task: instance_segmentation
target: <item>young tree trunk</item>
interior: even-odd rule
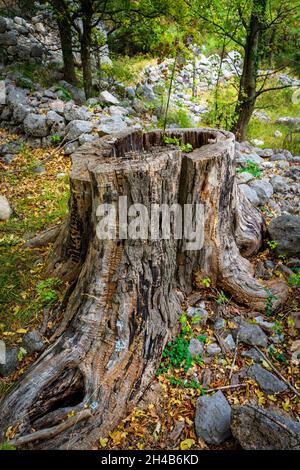
[[[254,278],[252,265],[240,255],[238,245],[249,254],[257,250],[261,241],[261,218],[256,210],[239,197],[235,177],[234,154],[234,138],[232,134],[211,129],[169,130],[167,136],[181,138],[183,143],[191,143],[195,151],[185,155],[176,146],[165,146],[161,130],[144,134],[139,131],[104,137],[93,143],[82,146],[72,157],[70,215],[53,248],[48,267],[48,274],[68,279],[73,286],[61,324],[50,340],[50,345],[0,405],[0,429],[2,438],[10,425],[16,434],[10,444],[25,448],[44,449],[89,449],[100,438],[108,434],[137,402],[151,383],[160,361],[163,348],[174,332],[180,312],[180,298],[192,290],[194,273],[206,276],[219,283],[240,302],[246,303],[257,310],[264,310],[268,294],[262,284]],[[153,204],[182,207],[187,203],[193,208],[191,226],[195,225],[198,243],[194,249],[189,249],[186,239],[179,240],[175,237],[176,219],[170,217],[170,237],[102,239],[99,235],[98,205],[109,204],[117,209],[120,197],[128,197],[128,208],[134,203],[141,204],[150,210]],[[267,286],[276,297],[273,307],[277,308],[286,298],[286,285],[281,280],[277,283],[270,282]],[[120,212],[117,216],[117,226],[125,229],[120,216]],[[190,222],[184,213],[184,227]],[[137,210],[142,213],[144,209],[140,205]],[[160,230],[165,226],[161,221]]]
[[[92,71],[91,62],[91,56],[92,34],[92,23],[93,13],[92,4],[89,0],[81,1],[82,11],[82,33],[80,38],[81,50],[81,61],[82,65],[83,77],[84,88],[86,99],[92,97],[93,89]]]
[[[235,134],[238,141],[243,141],[246,137],[246,131],[254,109],[257,96],[256,89],[257,76],[260,54],[260,36],[264,23],[267,0],[254,0],[246,39],[244,60],[242,74],[240,81],[238,100],[235,111],[237,116],[237,120],[232,129]]]
[[[50,0],[53,6],[57,24],[59,31],[62,52],[63,56],[64,68],[64,79],[68,82],[73,84],[77,84],[77,79],[75,71],[75,66],[73,54],[73,45],[72,31],[70,23],[67,17],[66,8],[65,3],[61,0]]]

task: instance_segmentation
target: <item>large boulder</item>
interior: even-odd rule
[[[287,117],[282,117],[277,120],[276,123],[278,124],[285,125],[293,127],[300,126],[300,119],[298,118],[286,116]]]
[[[243,449],[248,450],[300,450],[300,423],[292,420],[272,411],[266,410],[260,407],[251,405],[246,405],[242,406],[235,406],[232,408],[231,423],[231,430],[233,435],[239,442]]]
[[[291,215],[282,215],[272,220],[268,227],[269,237],[277,243],[276,250],[281,254],[289,256],[296,256],[300,254],[300,217]]]
[[[231,436],[230,424],[231,414],[231,408],[227,400],[221,391],[219,391],[211,396],[202,396],[198,398],[196,408],[195,427],[198,438],[202,438],[207,444],[220,444]]]
[[[0,196],[0,221],[4,221],[9,219],[12,213],[12,210],[6,197],[4,196]]]
[[[24,126],[24,130],[27,135],[35,137],[43,137],[47,136],[49,131],[47,123],[46,116],[39,114],[31,113],[26,116],[26,117],[23,124]]]

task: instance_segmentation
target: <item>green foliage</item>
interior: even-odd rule
[[[262,171],[259,166],[259,165],[252,161],[253,160],[248,160],[238,168],[237,169],[237,173],[241,173],[246,172],[251,174],[255,177],[261,178]]]
[[[49,305],[53,304],[57,301],[58,297],[58,288],[61,284],[60,280],[56,278],[49,278],[47,279],[39,282],[36,287],[36,291],[38,295],[38,301],[43,305]]]
[[[272,240],[268,240],[267,243],[268,247],[272,250],[275,250],[278,245],[278,243],[276,241]]]
[[[193,151],[193,148],[191,144],[190,143],[184,144],[181,141],[181,140],[175,137],[169,137],[166,135],[164,135],[163,138],[164,143],[169,145],[173,145],[177,146],[180,150],[186,153],[189,153]]]
[[[0,445],[0,451],[3,450],[1,451],[10,450],[16,450],[16,447],[11,446],[9,443],[10,442],[5,442],[1,444]]]
[[[224,304],[229,302],[229,299],[225,294],[223,290],[221,290],[218,294],[216,301],[217,305],[218,303],[219,305]]]
[[[58,135],[55,134],[51,136],[51,143],[55,145],[60,143],[61,141],[61,137],[62,136]]]
[[[27,351],[22,347],[20,347],[18,354],[18,361],[21,362],[27,353]]]
[[[73,96],[72,95],[69,91],[68,89],[61,85],[58,88],[58,89],[60,92],[60,98],[64,101],[69,101],[73,100]]]
[[[210,288],[212,284],[212,280],[208,277],[206,277],[202,279],[202,283],[206,288]]]
[[[265,312],[266,316],[271,316],[273,311],[273,305],[274,301],[278,298],[267,288],[263,289],[265,290],[268,295],[268,296],[266,300]]]
[[[300,287],[300,268],[297,268],[296,272],[295,274],[290,276],[288,282],[291,287]]]

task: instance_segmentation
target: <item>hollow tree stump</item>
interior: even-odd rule
[[[180,310],[180,290],[187,294],[192,290],[194,272],[199,272],[219,283],[237,300],[259,310],[264,310],[268,294],[266,287],[275,295],[273,307],[277,308],[287,295],[285,283],[270,283],[266,286],[254,278],[252,265],[240,255],[240,250],[248,255],[258,250],[261,242],[262,221],[258,211],[239,195],[235,179],[234,150],[233,134],[209,129],[168,130],[167,135],[180,138],[182,142],[192,144],[194,151],[187,155],[174,146],[165,146],[160,130],[144,134],[140,131],[104,137],[95,143],[83,145],[72,157],[70,216],[57,239],[48,263],[47,274],[70,280],[72,288],[63,319],[48,348],[25,374],[9,395],[0,403],[0,427],[3,437],[9,425],[15,428],[15,443],[28,447],[54,449],[87,449],[116,426],[119,421],[139,399],[151,382],[160,361],[163,348],[174,331]],[[97,209],[100,204],[110,204],[117,207],[120,196],[128,196],[128,205],[141,204],[150,209],[151,204],[200,206],[200,213],[192,211],[192,225],[196,224],[200,214],[200,234],[197,249],[187,251],[187,242],[173,237],[166,239],[101,239],[97,234]],[[78,419],[68,424],[67,417],[71,411],[77,413]],[[170,233],[175,233],[175,219],[170,217]]]

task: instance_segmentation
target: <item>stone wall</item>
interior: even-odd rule
[[[22,18],[17,16],[13,18],[0,17],[0,61],[5,64],[16,63],[20,62],[31,63],[47,61],[48,62],[61,62],[62,58],[59,44],[58,35],[53,21],[50,21],[50,13],[45,11],[36,16],[29,22]]]

